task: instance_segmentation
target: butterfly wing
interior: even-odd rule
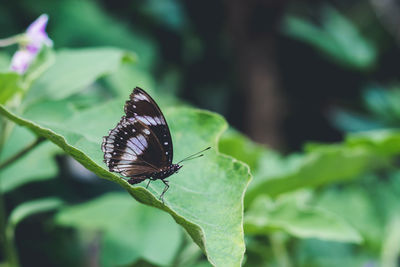
[[[126,116],[123,116],[115,128],[110,131],[109,135],[103,138],[102,151],[103,149],[105,162],[111,171],[120,173],[127,177],[135,178],[136,183],[150,177],[152,173],[156,172],[160,169],[171,164],[173,155],[171,137],[167,123],[161,111],[155,102],[146,92],[139,88],[135,88],[129,99],[125,105],[125,110]]]
[[[138,87],[136,87],[130,96],[130,99],[126,102],[124,110],[127,118],[133,118],[140,122],[143,126],[151,132],[150,137],[154,149],[151,150],[152,154],[152,158],[155,166],[164,167],[172,164],[173,156],[173,146],[169,128],[165,118],[155,101],[145,91]]]

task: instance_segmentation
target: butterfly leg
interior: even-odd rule
[[[163,204],[164,202],[164,201],[163,197],[166,192],[169,188],[169,186],[168,181],[164,180],[161,181],[165,184],[165,187],[162,193],[161,194],[159,199],[162,200]]]
[[[152,180],[150,178],[146,186],[146,190],[147,189],[149,185]]]

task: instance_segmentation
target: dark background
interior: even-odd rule
[[[142,52],[135,47],[138,39],[144,47],[150,44],[151,59],[144,59],[145,67],[151,69],[157,79],[167,84],[165,88],[196,106],[215,111],[224,115],[231,125],[248,135],[254,140],[284,151],[299,150],[305,141],[337,141],[342,139],[342,131],[332,123],[332,111],[339,107],[347,107],[360,112],[366,112],[360,98],[363,90],[368,83],[386,83],[396,81],[399,67],[399,54],[397,37],[391,26],[397,6],[394,1],[383,7],[373,1],[177,1],[170,0],[160,3],[156,1],[89,1],[84,3],[77,1],[25,1],[14,1],[0,7],[2,35],[6,36],[21,31],[41,13],[48,13],[50,17],[48,28],[49,35],[54,41],[55,47],[74,47],[108,45],[120,46],[137,52],[140,58]],[[373,44],[377,54],[374,60],[366,66],[354,68],[340,64],[317,49],[312,43],[300,41],[282,31],[282,22],[288,16],[296,16],[304,18],[318,27],[325,23],[322,10],[328,6],[333,7],[350,21],[367,41]],[[390,16],[382,15],[387,8],[393,11]],[[122,25],[123,31],[116,33],[115,28]],[[134,37],[121,37],[128,32]]]

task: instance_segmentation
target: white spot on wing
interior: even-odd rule
[[[143,132],[148,135],[150,134],[150,131],[148,129],[144,129]]]
[[[140,94],[135,95],[135,102],[142,100],[149,102],[149,100],[144,94],[138,93]]]
[[[134,161],[138,158],[137,157],[136,155],[133,155],[129,153],[124,153],[121,158],[121,159],[130,161]]]
[[[142,122],[147,125],[151,125],[152,124],[148,121],[147,121],[145,117],[147,116],[136,116],[136,118]]]
[[[150,116],[137,116],[136,118],[142,122],[147,125],[156,125],[161,124],[161,122],[159,123],[155,120],[159,118],[154,118]]]
[[[137,155],[141,155],[144,150],[144,148],[142,144],[138,141],[137,137],[133,137],[128,140],[129,146],[134,152]]]
[[[165,124],[163,123],[162,122],[162,121],[160,117],[155,117],[154,120],[155,120],[157,124],[162,125],[160,124]]]
[[[105,146],[103,150],[103,152],[112,152],[113,150],[113,149],[106,146]]]
[[[131,163],[131,160],[120,160],[118,163],[118,167],[122,167],[124,166],[129,167]]]
[[[149,116],[137,116],[138,119],[142,122],[147,125],[152,125],[151,121],[150,121],[146,118]]]
[[[142,135],[138,135],[137,138],[139,141],[144,147],[144,150],[147,146],[147,142],[146,138]]]

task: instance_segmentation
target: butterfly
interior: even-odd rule
[[[176,164],[172,164],[173,158],[173,145],[169,128],[165,117],[156,103],[143,89],[136,87],[130,95],[129,99],[125,104],[124,108],[125,114],[121,119],[114,129],[109,131],[109,135],[103,137],[102,150],[104,153],[104,161],[111,172],[116,172],[130,179],[126,180],[132,185],[136,184],[148,179],[147,189],[151,181],[160,180],[164,183],[165,187],[160,196],[160,200],[164,202],[163,197],[170,186],[166,178],[179,171],[183,165],[180,165],[181,162],[203,156],[202,152],[209,149],[209,147],[182,160]]]

